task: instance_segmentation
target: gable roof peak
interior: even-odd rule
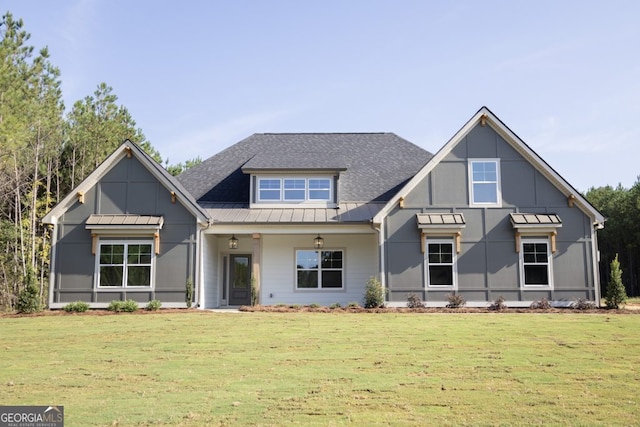
[[[397,203],[435,168],[453,149],[459,143],[477,126],[489,126],[512,147],[526,159],[556,187],[568,197],[572,197],[581,210],[591,216],[595,224],[601,224],[605,221],[601,213],[592,205],[570,184],[562,177],[543,159],[504,123],[487,107],[483,106],[448,141],[410,181],[400,190],[374,218],[374,222],[379,222],[391,209]]]

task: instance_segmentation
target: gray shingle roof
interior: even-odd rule
[[[199,203],[249,203],[249,175],[243,172],[242,168],[268,169],[281,168],[288,171],[297,164],[303,170],[329,168],[346,169],[340,173],[340,202],[386,202],[433,156],[429,152],[392,133],[293,133],[275,134],[267,133],[253,135],[237,143],[179,175],[178,179]],[[276,158],[280,154],[284,154],[281,159]]]
[[[267,171],[339,171],[346,170],[348,161],[340,156],[329,153],[314,153],[308,156],[304,156],[297,152],[278,153],[280,154],[262,153],[257,154],[241,167],[244,173]]]

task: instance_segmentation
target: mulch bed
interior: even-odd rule
[[[612,309],[600,308],[581,310],[569,308],[556,308],[542,309],[520,308],[507,308],[500,310],[492,310],[488,308],[463,307],[457,308],[444,308],[440,307],[416,308],[389,307],[368,309],[361,307],[343,307],[339,308],[299,306],[242,306],[239,311],[250,312],[273,312],[277,313],[296,312],[342,313],[419,313],[442,314],[479,313],[524,313],[535,314],[550,313],[573,314],[583,313],[586,314],[640,314],[640,310],[629,307],[622,309]]]
[[[631,315],[636,314],[640,315],[640,305],[633,304],[621,309],[613,309],[599,308],[582,310],[567,308],[534,309],[528,308],[507,308],[500,310],[491,310],[487,308],[474,308],[470,307],[450,308],[395,308],[389,307],[368,309],[361,307],[349,307],[333,308],[322,306],[318,307],[312,306],[240,306],[240,311],[244,312],[289,313],[307,312],[318,313],[352,314],[357,313],[416,313],[439,314],[456,314],[467,313],[471,314],[502,313],[515,313],[542,314],[548,313],[567,314],[622,314]],[[200,310],[193,308],[189,309],[183,308],[164,308],[154,311],[146,310],[142,308],[132,313],[124,312],[117,313],[103,309],[91,309],[83,313],[69,313],[63,310],[46,310],[36,313],[25,314],[8,312],[0,314],[0,318],[36,317],[53,316],[99,316],[122,315],[170,314],[185,313],[207,313],[207,311]]]

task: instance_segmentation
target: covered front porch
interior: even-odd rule
[[[198,307],[206,309],[234,307],[255,303],[263,305],[288,304],[306,305],[311,304],[329,305],[338,303],[344,306],[351,302],[362,303],[366,283],[369,278],[380,274],[379,251],[379,234],[370,224],[339,224],[341,225],[295,226],[290,227],[221,225],[214,226],[204,231],[202,237],[200,271],[198,283]]]

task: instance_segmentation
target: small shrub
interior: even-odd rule
[[[160,309],[162,305],[161,301],[156,299],[149,301],[145,308],[148,311],[156,311]]]
[[[594,301],[590,301],[584,298],[578,298],[571,303],[571,308],[578,310],[586,310],[598,308]]]
[[[541,300],[535,301],[530,304],[530,308],[533,309],[548,309],[552,308],[552,306],[550,302],[549,302],[547,298],[542,298]]]
[[[118,300],[113,300],[106,309],[114,312],[132,312],[137,311],[139,307],[137,302],[130,299],[124,301]]]
[[[289,307],[287,306],[289,305],[282,303],[278,303],[274,305],[274,307],[283,308]]]
[[[75,301],[77,302],[73,302],[66,304],[63,308],[63,310],[70,313],[71,312],[85,312],[90,308],[88,303],[81,301]]]
[[[489,310],[500,311],[501,311],[507,308],[507,306],[503,297],[501,296],[498,298],[492,303],[490,305],[488,308]]]
[[[299,304],[291,304],[293,305],[289,305],[289,308],[293,309],[297,309],[301,308],[301,305]]]
[[[384,290],[379,280],[375,277],[371,277],[367,282],[365,290],[364,303],[364,308],[376,308],[384,306],[385,299]]]
[[[321,307],[321,305],[317,303],[311,303],[309,306],[309,308],[317,308]]]
[[[610,265],[611,270],[610,275],[610,280],[607,286],[605,301],[606,307],[610,309],[618,309],[622,305],[624,305],[627,299],[626,291],[622,281],[622,272],[618,258],[618,253]]]
[[[332,304],[328,307],[331,309],[337,309],[341,308],[341,304],[337,302]]]
[[[411,309],[424,308],[425,306],[420,297],[415,293],[409,293],[407,297],[407,307]]]
[[[447,295],[447,300],[448,302],[446,306],[448,308],[458,308],[463,307],[466,303],[466,301],[462,295],[454,293],[451,293]]]
[[[349,302],[347,305],[348,308],[360,308],[360,304],[357,302]]]
[[[112,300],[110,304],[108,305],[107,310],[109,311],[118,312],[122,311],[123,305],[123,301],[117,300]]]
[[[186,301],[187,308],[191,308],[192,307],[193,299],[194,286],[193,281],[191,277],[189,277],[186,282],[185,303]]]
[[[16,306],[16,310],[20,313],[34,313],[42,311],[44,307],[41,301],[38,287],[32,267],[28,267],[24,283],[25,287],[19,294]]]

